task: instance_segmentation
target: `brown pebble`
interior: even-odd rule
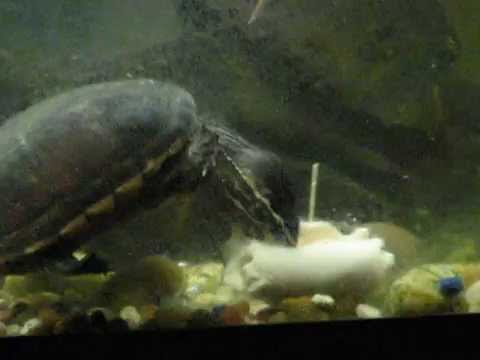
[[[250,313],[250,304],[246,301],[244,301],[234,305],[232,306],[235,307],[240,314],[245,317],[246,316]]]
[[[10,303],[5,299],[0,298],[0,310],[5,310],[9,309],[10,305]]]
[[[280,311],[279,309],[270,307],[268,307],[266,308],[261,310],[256,313],[255,319],[261,322],[268,322],[272,316],[273,316]]]
[[[139,311],[143,321],[148,321],[154,319],[155,319],[157,313],[158,307],[158,306],[151,304],[147,305],[145,305],[140,307]]]
[[[229,325],[233,326],[245,324],[245,319],[249,314],[249,306],[248,302],[244,302],[230,306],[226,306],[223,312],[222,316],[222,320],[225,325]]]
[[[63,317],[57,313],[57,312],[50,308],[43,308],[38,311],[38,318],[41,320],[45,327],[50,328],[53,330],[56,324],[63,319]]]
[[[53,330],[53,334],[56,335],[60,335],[64,333],[65,333],[66,325],[66,324],[65,320],[60,320],[54,325]]]
[[[248,302],[244,301],[233,305],[227,306],[225,308],[222,315],[222,319],[225,325],[231,325],[233,326],[238,325],[242,325],[246,323],[246,319],[250,314],[250,306]]]
[[[10,310],[1,310],[0,313],[0,322],[7,323],[13,318],[13,312]]]

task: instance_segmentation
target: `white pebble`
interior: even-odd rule
[[[365,304],[358,304],[356,308],[356,314],[359,318],[366,319],[381,318],[382,314],[380,310],[372,306]]]
[[[121,319],[126,320],[130,328],[131,329],[135,329],[139,327],[141,323],[141,316],[135,307],[131,306],[126,306],[121,310],[120,315]]]
[[[329,295],[320,294],[316,294],[312,297],[311,301],[315,304],[323,308],[330,309],[331,309],[335,306],[335,302],[334,298]]]
[[[41,326],[42,323],[40,319],[36,318],[32,318],[26,322],[25,323],[20,331],[20,335],[27,335],[34,329],[40,326]]]
[[[469,312],[480,312],[480,281],[477,281],[468,288],[465,293],[465,297],[466,301],[468,304],[469,308]]]
[[[7,336],[16,336],[20,335],[20,333],[22,329],[18,324],[14,324],[7,326],[6,331],[7,329]]]
[[[256,299],[252,299],[249,301],[250,313],[251,314],[255,316],[261,311],[271,308],[271,306],[267,303],[261,300]]]

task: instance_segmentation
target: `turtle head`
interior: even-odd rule
[[[219,142],[215,157],[214,176],[228,202],[233,208],[233,213],[245,234],[257,238],[263,238],[272,234],[275,239],[294,245],[298,230],[298,219],[294,213],[294,207],[295,199],[280,159],[274,154],[250,143],[230,130],[216,127],[211,129],[218,137]]]

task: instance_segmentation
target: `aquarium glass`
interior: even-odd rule
[[[479,0],[122,0],[0,0],[0,336],[26,336],[265,325],[480,312],[480,128],[478,118],[480,111]]]

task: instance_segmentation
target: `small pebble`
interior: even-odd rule
[[[245,317],[240,314],[235,308],[227,307],[223,315],[223,324],[225,325],[234,326],[241,325],[245,324]]]
[[[66,303],[62,302],[56,302],[58,303],[51,304],[50,308],[59,314],[62,315],[66,316],[70,312],[70,308]]]
[[[140,314],[143,321],[149,321],[155,319],[158,310],[158,306],[151,304],[147,305],[143,305],[140,309]]]
[[[312,302],[311,296],[302,296],[300,297],[293,297],[284,299],[278,304],[278,308],[287,315],[289,322],[303,322],[320,321],[324,321],[329,319],[329,314],[320,307]]]
[[[250,314],[254,316],[261,311],[262,311],[271,307],[269,304],[263,301],[255,299],[249,301],[250,310]]]
[[[70,315],[62,320],[56,323],[53,332],[55,335],[60,334],[69,334],[90,333],[92,329],[88,316],[79,312],[75,312]]]
[[[113,320],[115,318],[115,314],[110,309],[102,307],[96,307],[92,308],[87,311],[87,315],[91,318],[103,316],[107,321]]]
[[[13,297],[11,294],[3,290],[0,290],[0,299],[2,300],[4,300],[8,303],[6,304],[10,304],[12,303],[14,298]]]
[[[135,307],[131,306],[126,306],[121,310],[120,314],[120,318],[126,321],[131,329],[137,329],[140,325],[142,320],[141,316]]]
[[[246,316],[250,313],[250,306],[249,302],[245,301],[243,301],[233,305],[241,315]]]
[[[13,324],[6,327],[7,332],[7,336],[16,336],[20,335],[20,333],[22,329],[22,327],[16,324]]]
[[[230,325],[232,326],[245,324],[245,318],[249,315],[250,309],[248,302],[242,302],[237,304],[224,307],[223,313],[221,317],[225,325]]]
[[[7,326],[2,322],[0,322],[0,337],[8,336],[7,335],[8,331],[7,330]]]
[[[60,315],[54,310],[50,308],[43,308],[38,311],[38,317],[40,320],[47,328],[52,329],[54,328],[55,324],[63,319],[64,318]]]
[[[13,315],[15,317],[21,314],[26,311],[30,308],[30,304],[29,304],[26,302],[22,301],[18,301],[10,306],[11,311],[12,309]]]
[[[221,320],[226,307],[226,305],[216,305],[218,306],[214,306],[211,311],[211,315],[216,319],[220,319]]]
[[[11,316],[9,321],[14,322],[18,324],[23,324],[29,320],[37,316],[35,309],[29,303],[22,301],[18,301],[10,307]]]
[[[232,326],[236,326],[245,324],[245,316],[242,316],[242,314],[238,312],[236,308],[230,307],[226,307],[222,317],[223,323],[225,325]]]
[[[13,318],[13,314],[12,310],[8,310],[8,309],[6,310],[0,310],[0,321],[3,322],[8,322]]]
[[[106,332],[108,325],[108,321],[104,311],[98,310],[94,310],[89,316],[90,324],[94,332],[98,332],[102,333]]]
[[[334,308],[335,306],[335,300],[329,295],[317,294],[312,297],[311,301],[316,305],[317,305],[321,308],[326,310],[330,310]]]
[[[9,309],[9,305],[10,305],[9,301],[5,300],[7,299],[0,298],[0,311],[7,310]]]
[[[284,312],[278,312],[269,318],[268,322],[272,324],[283,323],[289,322],[288,321],[288,317],[286,313]]]
[[[358,304],[356,308],[356,314],[359,318],[364,319],[382,318],[382,314],[380,310],[372,306],[365,304]]]
[[[268,306],[256,312],[255,317],[256,320],[260,322],[268,322],[273,316],[279,312],[279,310],[270,306]]]
[[[464,284],[463,279],[459,276],[452,276],[454,277],[449,277],[441,278],[439,281],[439,288],[440,292],[444,297],[451,298],[458,295],[459,294],[464,290]]]
[[[465,295],[465,297],[469,307],[468,311],[473,313],[474,312],[480,312],[480,281],[478,281],[474,283],[466,290]]]
[[[40,319],[36,318],[32,318],[25,323],[20,331],[20,335],[28,335],[34,330],[42,325],[42,323]]]

